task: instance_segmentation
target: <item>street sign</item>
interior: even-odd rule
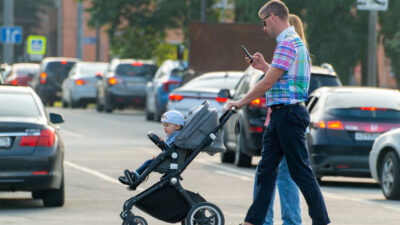
[[[2,26],[1,29],[1,43],[6,44],[21,44],[22,42],[22,27],[17,26],[13,27],[9,26]]]
[[[31,55],[44,55],[46,52],[46,38],[45,36],[35,35],[29,35],[27,39],[27,53]]]
[[[388,7],[388,1],[390,0],[357,0],[357,9],[360,10],[367,10],[382,11],[386,11]]]
[[[83,37],[82,42],[84,44],[96,44],[96,37]]]

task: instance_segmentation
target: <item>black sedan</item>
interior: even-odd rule
[[[42,198],[45,206],[62,206],[64,203],[64,172],[63,168],[64,146],[57,127],[52,124],[64,122],[62,116],[51,112],[48,116],[38,95],[29,87],[0,86],[0,187],[0,191],[27,191],[32,192],[32,198]]]
[[[311,165],[317,178],[320,179],[324,176],[333,175],[363,177],[370,177],[369,161],[368,157],[375,139],[384,132],[400,127],[400,92],[397,90],[378,88],[354,87],[344,87],[326,88],[327,87],[318,89],[312,93],[308,106],[310,113],[310,132],[307,136],[307,142],[309,150]]]

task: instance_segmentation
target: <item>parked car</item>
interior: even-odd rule
[[[157,68],[156,64],[152,61],[129,59],[115,59],[112,60],[104,77],[97,83],[97,111],[101,112],[104,110],[110,114],[115,108],[121,109],[121,110],[128,106],[144,107],[146,96],[145,89],[147,82],[153,78]]]
[[[261,154],[262,141],[262,137],[264,129],[264,124],[268,114],[268,109],[266,105],[266,101],[265,96],[256,99],[238,111],[225,125],[223,129],[223,138],[227,151],[221,154],[221,162],[233,163],[240,167],[251,167],[252,156],[257,156]],[[310,85],[308,92],[310,95],[317,87],[324,86],[341,86],[341,82],[332,68],[328,63],[323,66],[312,66],[311,70]],[[237,101],[244,96],[263,76],[262,72],[250,66],[245,71],[243,76],[235,88],[234,94],[227,95],[227,97]]]
[[[343,176],[370,177],[371,175],[369,168],[368,157],[375,139],[383,133],[396,128],[400,128],[400,92],[397,90],[378,88],[356,87],[325,87],[318,89],[311,94],[308,109],[310,112],[310,133],[307,134],[307,143],[310,156],[311,165],[317,178],[320,179],[324,176]]]
[[[7,76],[4,81],[5,84],[17,85],[22,86],[30,86],[31,84],[32,79],[34,75],[39,73],[39,64],[33,63],[16,63],[11,66],[11,68],[10,72]]]
[[[193,79],[184,85],[172,91],[169,95],[169,100],[167,106],[167,110],[177,110],[186,115],[189,110],[194,107],[199,105],[206,100],[209,102],[210,108],[216,108],[219,114],[221,115],[224,104],[227,100],[227,98],[222,98],[218,97],[219,89],[227,89],[232,91],[243,74],[243,71],[225,71],[223,72],[211,72],[203,74]]]
[[[86,107],[87,103],[96,103],[97,87],[98,77],[103,75],[108,67],[108,63],[100,62],[77,62],[71,69],[67,77],[62,84],[62,106],[65,108],[69,106],[73,108],[80,106],[84,108]]]
[[[161,65],[157,71],[155,75],[153,80],[147,83],[146,88],[146,104],[145,108],[146,116],[146,120],[151,120],[160,121],[161,116],[166,110],[167,104],[169,97],[169,93],[174,89],[180,86],[182,82],[185,71],[188,69],[188,65],[187,61],[171,60],[165,60]]]
[[[0,65],[1,80],[2,78],[3,82],[7,76],[8,76],[11,71],[11,66],[6,63],[4,63]]]
[[[381,135],[375,140],[371,151],[369,155],[369,166],[371,173],[372,177],[381,185],[384,196],[388,199],[400,200],[400,129],[394,129],[396,130],[389,131]]]
[[[32,198],[43,198],[44,206],[62,206],[64,203],[64,172],[63,168],[64,152],[64,145],[57,126],[52,124],[62,123],[63,119],[61,115],[53,113],[47,114],[41,101],[37,94],[30,87],[4,86],[0,86],[0,124],[0,191],[27,191],[32,192]]]
[[[39,73],[35,74],[32,80],[32,87],[40,97],[43,103],[43,104],[52,106],[55,101],[61,100],[62,92],[61,87],[63,80],[67,77],[68,73],[74,64],[79,60],[75,58],[55,57],[48,57],[50,58],[45,58],[41,61]]]

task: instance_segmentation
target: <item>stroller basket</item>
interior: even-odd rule
[[[170,223],[176,223],[182,221],[186,216],[190,208],[190,206],[186,200],[182,196],[177,189],[169,185],[166,185],[153,193],[145,197],[136,203],[136,207],[157,219]],[[194,202],[207,202],[203,197],[196,193],[186,190],[186,191]]]

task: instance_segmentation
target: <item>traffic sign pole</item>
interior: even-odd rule
[[[4,23],[4,26],[13,26],[14,22],[14,0],[4,0],[4,5],[3,9],[4,9],[3,13],[4,17],[3,19]],[[7,64],[11,64],[13,63],[14,55],[14,45],[9,43],[4,43],[3,46],[3,55],[2,62],[9,63]]]

